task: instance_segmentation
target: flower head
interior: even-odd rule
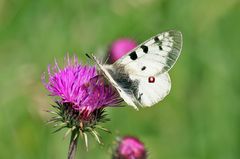
[[[51,96],[56,96],[56,105],[53,107],[56,108],[56,112],[50,111],[54,114],[58,115],[52,118],[51,122],[61,122],[61,128],[66,127],[72,130],[79,130],[80,133],[90,132],[94,132],[96,135],[95,129],[98,123],[106,121],[106,116],[104,113],[104,108],[108,106],[114,106],[118,104],[122,101],[117,92],[114,88],[110,86],[105,83],[102,76],[98,74],[96,68],[93,66],[85,66],[79,63],[76,56],[72,60],[67,56],[65,60],[66,65],[63,69],[59,68],[58,64],[56,61],[54,67],[48,66],[48,80],[44,75],[42,80],[46,88],[50,93]]]
[[[113,159],[146,159],[147,157],[147,153],[143,143],[138,139],[136,137],[126,136],[121,139],[119,143],[115,153]]]
[[[134,40],[126,38],[122,38],[124,39],[120,39],[112,43],[112,44],[109,51],[110,57],[110,62],[114,62],[130,51],[137,46],[137,44]]]

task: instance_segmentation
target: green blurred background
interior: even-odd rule
[[[55,57],[62,61],[67,51],[71,54],[76,53],[84,62],[86,59],[83,53],[91,53],[108,46],[112,41],[121,37],[131,37],[141,42],[160,32],[173,29],[182,31],[184,41],[182,54],[170,74],[172,81],[172,91],[166,99],[154,107],[137,111],[129,107],[108,109],[109,116],[112,120],[104,125],[114,132],[110,135],[102,132],[105,145],[101,146],[91,139],[88,153],[80,140],[78,155],[78,159],[110,159],[111,148],[116,135],[134,135],[140,138],[145,144],[149,152],[149,159],[240,159],[240,98],[240,74],[239,70],[240,56],[240,2],[236,0],[156,0],[137,0],[133,1],[123,0],[101,1],[97,0],[81,1],[74,1],[60,0],[56,1],[42,0],[37,1],[29,0],[0,0],[0,148],[0,159],[66,159],[69,139],[63,140],[64,131],[56,134],[52,134],[53,128],[44,124],[51,117],[43,111],[49,107],[52,101],[43,87],[40,78],[49,63],[53,63]]]

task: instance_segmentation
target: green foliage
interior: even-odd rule
[[[86,60],[85,53],[94,53],[101,48],[105,48],[114,40],[121,37],[131,37],[141,42],[160,32],[173,29],[183,31],[183,47],[182,54],[170,74],[172,81],[172,89],[170,94],[164,101],[153,107],[136,111],[129,107],[109,108],[107,112],[111,120],[103,125],[113,132],[112,135],[101,133],[104,146],[97,145],[94,138],[89,138],[89,152],[85,150],[84,142],[80,140],[78,158],[97,159],[103,159],[110,158],[109,148],[117,135],[134,135],[138,137],[145,143],[150,155],[149,159],[239,159],[239,146],[240,130],[239,126],[240,112],[239,102],[240,92],[240,74],[238,70],[240,58],[239,48],[240,36],[240,6],[238,0],[204,0],[200,1],[176,0],[143,0],[129,1],[125,0],[119,1],[115,0],[99,1],[94,0],[86,1],[71,1],[61,0],[57,1],[3,0],[0,3],[0,70],[1,74],[0,83],[0,158],[25,159],[51,159],[55,158],[62,159],[66,158],[68,149],[69,139],[63,140],[64,132],[57,133],[52,135],[53,128],[44,124],[51,117],[44,111],[50,107],[51,101],[47,96],[40,79],[42,72],[46,71],[48,63],[53,63],[55,57],[61,61],[67,52],[71,54],[75,53],[84,61]]]

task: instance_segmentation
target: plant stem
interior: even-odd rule
[[[69,148],[68,155],[68,159],[75,159],[76,152],[77,150],[78,138],[79,134],[77,133],[80,133],[76,130],[73,130],[71,134],[71,136]]]

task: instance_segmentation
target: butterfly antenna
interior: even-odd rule
[[[92,61],[94,61],[93,56],[90,55],[86,53],[87,54],[85,54],[88,59],[87,61],[89,65],[90,64],[91,64]]]
[[[85,54],[87,57],[88,58],[91,60],[93,60],[93,57],[92,57],[88,54],[87,53]]]
[[[95,63],[99,63],[96,58],[93,54],[91,55],[90,55],[86,53],[85,55],[86,55],[88,59],[89,59]]]
[[[104,64],[108,64],[107,63],[110,57],[110,55],[108,54],[104,63]]]

